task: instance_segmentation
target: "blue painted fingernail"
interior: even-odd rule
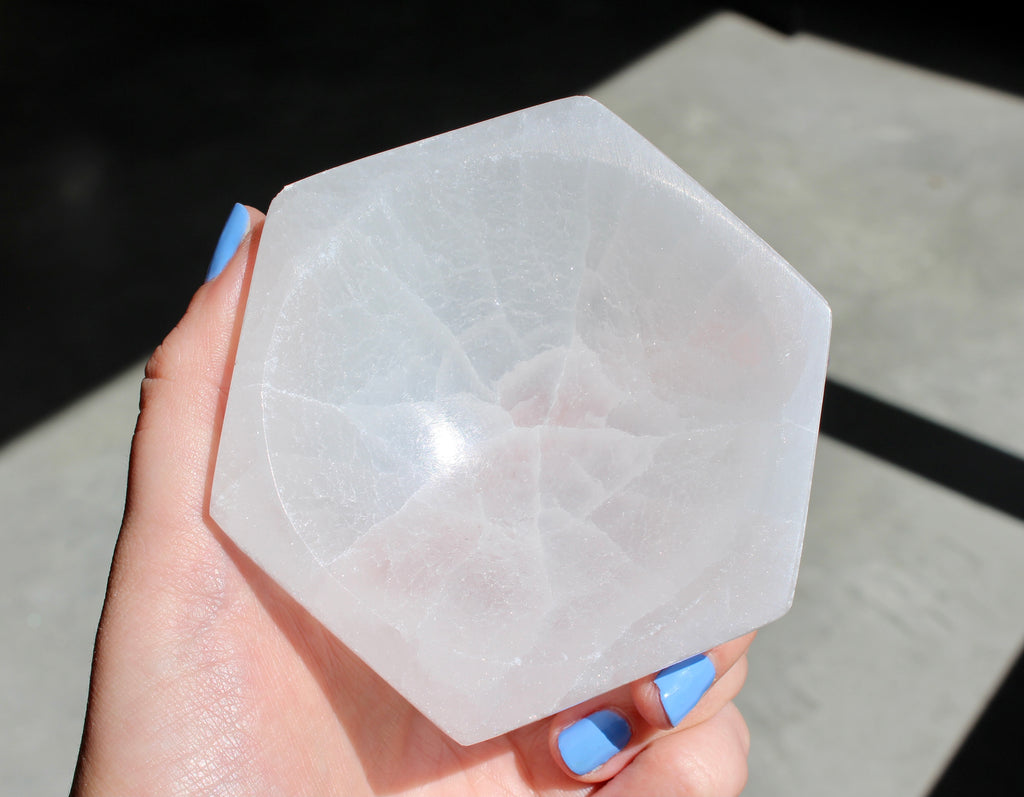
[[[206,278],[207,283],[219,275],[238,248],[249,227],[249,216],[247,210],[240,204],[236,203],[233,208],[221,235],[210,263]]]
[[[701,654],[682,661],[659,672],[653,681],[659,687],[661,703],[670,722],[674,727],[690,712],[716,679],[714,665],[706,655]]]
[[[579,775],[587,774],[603,764],[624,748],[631,738],[631,731],[628,722],[615,711],[602,710],[581,719],[561,731],[558,738],[558,748],[564,762],[571,771]]]

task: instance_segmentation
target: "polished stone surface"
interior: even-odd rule
[[[236,542],[335,633],[445,731],[463,743],[480,741],[649,673],[778,618],[791,603],[803,536],[828,348],[830,312],[819,294],[746,226],[624,122],[592,99],[570,97],[333,169],[285,188],[270,208],[250,289],[219,452],[210,512]]]

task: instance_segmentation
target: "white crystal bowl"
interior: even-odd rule
[[[822,297],[762,240],[633,129],[592,99],[572,98],[522,111],[333,169],[287,187],[271,204],[252,279],[218,455],[210,513],[243,550],[439,727],[464,744],[482,741],[641,676],[778,618],[791,604],[801,550],[827,357],[831,313]]]

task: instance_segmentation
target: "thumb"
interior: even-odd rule
[[[214,457],[231,371],[229,358],[236,345],[242,318],[242,309],[264,219],[263,213],[238,205],[233,213],[214,258],[228,259],[219,272],[196,292],[185,315],[148,360],[141,389],[140,412],[133,441],[125,520],[172,521],[176,524],[204,519]],[[223,251],[233,221],[237,246],[233,254]]]
[[[230,374],[229,359],[239,332],[243,304],[264,216],[260,212],[238,206],[232,218],[242,220],[222,272],[197,290],[186,313],[147,363],[131,457],[125,514],[114,555],[105,603],[97,637],[86,722],[74,793],[135,793],[146,766],[125,766],[125,761],[144,762],[159,774],[160,764],[198,749],[193,734],[194,717],[226,690],[220,676],[236,655],[231,643],[223,643],[223,628],[236,622],[240,577],[231,580],[230,559],[205,512],[215,450]],[[209,737],[201,755],[212,756]]]

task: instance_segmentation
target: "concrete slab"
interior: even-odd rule
[[[812,501],[796,598],[790,614],[762,631],[751,653],[750,677],[738,702],[752,731],[751,775],[747,793],[761,797],[924,795],[939,775],[1016,656],[1024,633],[1024,581],[1024,528],[1019,523],[828,439],[820,440]]]
[[[113,550],[123,510],[129,450],[137,412],[142,367],[127,372],[41,426],[0,449],[0,572],[0,638],[6,640],[0,650],[0,715],[7,733],[0,749],[0,781],[9,794],[34,795],[67,793],[74,770],[87,696],[93,644]]]

